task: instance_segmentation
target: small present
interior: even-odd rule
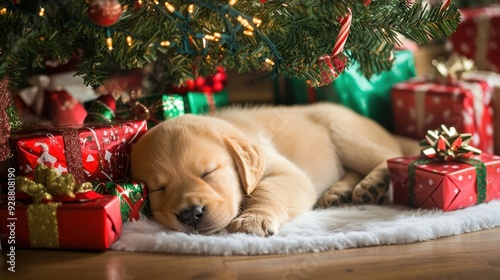
[[[58,128],[52,127],[15,133],[11,137],[10,142],[14,156],[13,160],[17,175],[26,176],[32,178],[34,169],[38,163],[42,163],[50,167],[55,167],[61,174],[72,173],[79,182],[98,180],[114,180],[123,179],[128,177],[129,158],[131,145],[137,141],[147,130],[146,121],[140,120],[101,124],[88,124],[76,128],[62,127]]]
[[[92,187],[87,183],[76,185],[74,179],[70,174],[60,175],[53,169],[41,164],[37,166],[36,181],[21,176],[16,178],[16,189],[15,194],[8,193],[7,197],[0,202],[0,218],[3,222],[0,226],[0,237],[3,248],[9,248],[13,246],[17,248],[50,248],[69,249],[102,250],[108,249],[114,242],[118,240],[122,232],[122,222],[120,212],[119,198],[112,196],[103,196],[92,191]],[[10,199],[15,196],[16,202]]]
[[[482,80],[487,81],[492,89],[492,95],[493,119],[494,143],[494,153],[500,156],[500,74],[498,73],[487,71],[472,71],[465,76],[469,79]]]
[[[393,193],[394,203],[423,208],[438,208],[444,211],[450,211],[490,201],[494,199],[500,199],[500,156],[489,154],[476,155],[482,153],[477,149],[468,145],[471,139],[471,134],[458,134],[454,128],[444,128],[437,131],[429,131],[426,137],[427,142],[422,143],[422,156],[410,156],[388,159],[387,164],[391,181],[393,185]]]
[[[286,79],[275,81],[274,88],[276,103],[294,104],[311,103],[319,101],[328,101],[342,104],[352,109],[360,114],[368,117],[374,120],[389,130],[392,130],[392,122],[391,97],[390,92],[392,85],[409,79],[415,77],[416,73],[414,57],[414,52],[407,50],[395,51],[395,59],[392,70],[373,75],[368,80],[363,74],[359,72],[359,64],[355,63],[338,76],[338,78],[329,85],[316,89],[308,87],[305,83],[296,79]]]
[[[498,50],[500,47],[500,34],[497,32],[500,25],[500,4],[495,4],[484,7],[461,9],[461,16],[462,20],[456,31],[449,38],[449,44],[454,52],[474,60],[479,69],[489,71],[500,72],[500,56],[498,56]]]
[[[494,148],[493,135],[493,111],[491,101],[491,88],[487,81],[463,79],[466,69],[458,71],[460,65],[470,65],[465,68],[471,68],[470,61],[454,58],[442,63],[435,62],[436,70],[440,72],[431,78],[422,78],[414,79],[394,85],[391,92],[394,128],[396,134],[416,139],[423,139],[427,131],[443,124],[454,127],[460,131],[473,134],[473,145],[477,147],[486,153],[493,153]]]
[[[118,102],[116,113],[117,117],[122,120],[133,119],[146,119],[149,129],[162,121],[183,115],[185,112],[185,105],[183,97],[181,95],[173,94],[156,94],[154,95],[145,95],[126,103]]]
[[[188,92],[183,95],[185,102],[185,106],[186,113],[197,114],[211,114],[215,112],[219,108],[227,106],[229,103],[229,96],[227,90],[222,90],[222,91],[211,93],[213,92]]]
[[[151,214],[147,197],[147,187],[142,183],[125,181],[121,182],[99,181],[91,182],[95,191],[101,194],[112,195],[117,196],[120,200],[120,204],[122,221],[125,222],[139,219],[141,215],[146,216],[152,215]]]

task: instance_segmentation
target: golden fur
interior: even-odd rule
[[[162,122],[146,133],[132,149],[132,178],[147,183],[151,208],[155,219],[171,229],[184,232],[213,233],[227,228],[232,232],[244,232],[261,236],[276,234],[283,223],[314,206],[325,207],[346,203],[380,203],[385,196],[388,187],[386,159],[416,152],[418,148],[417,142],[395,137],[374,122],[342,106],[331,104],[318,104],[306,106],[281,107],[235,108],[221,110],[215,117],[186,115]],[[201,206],[195,224],[182,221],[180,213],[194,206]]]

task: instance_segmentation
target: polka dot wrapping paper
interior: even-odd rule
[[[500,156],[489,154],[483,154],[478,156],[472,156],[471,158],[484,164],[483,166],[474,166],[474,164],[458,161],[441,162],[437,161],[425,162],[417,164],[415,170],[414,174],[410,174],[410,165],[419,158],[414,156],[389,159],[387,163],[391,180],[393,187],[393,199],[395,204],[410,205],[419,208],[438,208],[444,211],[451,211],[490,201],[496,199],[500,199]],[[485,187],[477,183],[481,181],[486,182]],[[410,176],[413,176],[413,187],[410,183]],[[485,167],[486,170],[477,170]]]
[[[481,70],[500,72],[500,56],[497,55],[500,50],[500,4],[485,7],[464,9],[461,10],[462,21],[456,31],[450,37],[448,42],[454,52],[474,60],[477,67]]]
[[[441,125],[452,126],[462,133],[472,133],[472,145],[486,153],[494,153],[493,109],[492,104],[492,91],[488,82],[484,80],[474,80],[458,81],[451,84],[443,84],[437,83],[430,79],[418,78],[394,85],[391,91],[391,100],[393,112],[394,133],[400,135],[418,140],[423,140],[427,131],[437,129]]]

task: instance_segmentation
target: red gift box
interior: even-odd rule
[[[462,20],[456,31],[449,37],[449,42],[453,51],[474,60],[477,67],[482,70],[486,70],[500,72],[500,56],[497,55],[500,48],[500,33],[498,32],[500,24],[500,5],[490,5],[490,6],[478,8],[462,9],[461,14]]]
[[[459,131],[473,134],[473,141],[471,145],[480,149],[486,153],[494,153],[493,126],[493,111],[491,99],[492,94],[489,84],[485,81],[458,81],[452,84],[442,84],[416,79],[397,84],[392,89],[391,98],[394,120],[394,130],[396,134],[420,140],[425,138],[426,131],[436,129],[442,124],[454,127]]]
[[[122,221],[120,211],[120,203],[118,198],[114,196],[104,196],[104,197],[86,202],[74,203],[63,203],[55,208],[55,215],[44,215],[52,210],[46,211],[36,207],[47,209],[48,204],[27,204],[16,201],[15,210],[9,210],[6,204],[0,205],[0,218],[2,222],[0,228],[0,237],[3,249],[12,246],[19,248],[50,248],[71,249],[104,250],[109,248],[114,242],[118,240],[122,232]],[[10,211],[14,211],[15,216],[10,215]],[[13,239],[15,244],[9,241]]]
[[[416,166],[414,177],[414,205],[411,205],[410,201],[411,196],[409,182],[409,165],[419,157],[412,156],[389,159],[387,162],[389,173],[393,187],[394,203],[397,204],[409,205],[421,208],[438,208],[446,211],[450,211],[463,208],[477,204],[478,200],[478,193],[476,181],[477,173],[473,165],[459,161],[442,162],[434,161]],[[485,202],[500,198],[500,156],[488,154],[470,157],[482,161],[486,167],[486,197]]]
[[[11,138],[11,146],[14,153],[14,164],[18,175],[32,178],[36,165],[42,163],[58,170],[61,174],[70,173],[74,175],[77,182],[100,180],[110,180],[125,179],[128,175],[129,156],[131,145],[137,141],[148,128],[145,120],[118,122],[109,124],[87,124],[78,128],[52,128],[14,134]]]

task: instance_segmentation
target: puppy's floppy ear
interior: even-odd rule
[[[261,179],[263,175],[265,167],[264,159],[258,146],[252,144],[246,139],[238,135],[232,135],[229,137],[225,137],[223,140],[233,159],[236,165],[239,176],[244,190],[249,195],[254,191],[258,183]]]

